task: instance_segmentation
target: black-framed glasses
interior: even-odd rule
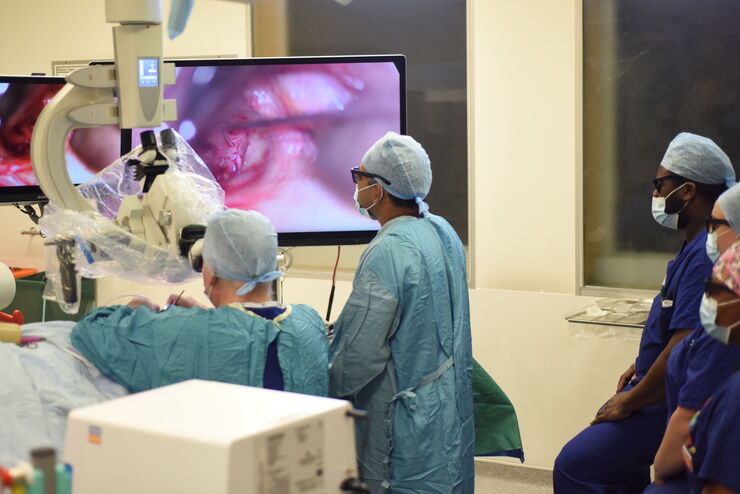
[[[707,297],[710,297],[717,294],[724,292],[735,294],[733,293],[735,292],[725,285],[724,284],[715,282],[708,278],[705,282],[705,287],[704,292]]]
[[[661,192],[660,191],[664,182],[669,179],[673,179],[677,180],[688,181],[683,177],[682,176],[670,173],[672,174],[652,179],[652,182],[657,192]]]
[[[373,179],[378,179],[383,181],[387,185],[391,185],[391,182],[385,178],[379,175],[368,172],[362,171],[357,167],[355,167],[350,170],[351,171],[352,179],[355,184],[358,184],[360,177],[365,177]]]
[[[712,233],[716,230],[717,226],[722,225],[731,226],[727,220],[718,219],[710,216],[705,219],[705,223],[708,233]]]

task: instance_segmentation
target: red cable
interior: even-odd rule
[[[326,321],[330,322],[332,308],[335,291],[335,286],[336,274],[340,257],[341,246],[337,246],[338,248],[337,258],[335,264],[332,276],[332,283],[329,298],[329,300],[326,317]]]
[[[335,264],[333,271],[332,280],[332,286],[336,286],[335,285],[336,274],[340,257],[341,249],[341,245],[337,245],[338,249],[337,256]]]

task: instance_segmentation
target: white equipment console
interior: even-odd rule
[[[350,403],[345,401],[222,383],[193,380],[75,410],[69,415],[63,460],[73,467],[73,494],[292,494],[329,494],[345,492],[339,487],[347,478],[357,478],[353,417]]]

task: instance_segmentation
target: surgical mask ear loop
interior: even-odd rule
[[[669,197],[674,193],[689,183],[690,182],[684,182],[683,184],[676,188],[672,191],[664,198],[666,202]],[[685,202],[685,203],[681,209],[675,213],[669,213],[672,214],[679,215],[685,208],[687,206],[691,199],[690,199]]]
[[[212,279],[211,283],[209,283],[209,285],[206,289],[205,294],[209,301],[213,304],[211,297],[212,290],[216,283],[215,275]]]
[[[740,302],[740,298],[736,298],[738,299],[723,302],[719,302],[717,303],[717,307],[721,307],[731,305],[735,303]],[[737,322],[734,324],[738,324]]]
[[[366,208],[361,206],[359,202],[359,192],[375,186],[379,184],[374,183],[361,189],[356,188],[354,194],[354,199],[356,208],[359,213],[366,217],[371,219],[375,219],[368,210],[374,206],[381,200],[382,196],[374,203],[370,206]],[[381,195],[382,193],[382,187],[381,189]]]
[[[362,191],[366,190],[379,184],[375,183],[374,183],[372,184],[367,186],[362,188],[363,189],[357,189],[358,193]]]
[[[715,233],[716,237],[718,238],[726,234],[727,233],[735,231],[731,228],[727,228],[729,229],[727,230],[721,234],[717,235],[716,232],[715,230]]]
[[[740,298],[734,300],[722,302],[715,302],[717,308],[726,306],[731,305],[735,303],[740,301]],[[727,331],[728,337],[731,330],[739,325],[740,325],[740,320],[730,325],[725,327]],[[715,325],[716,323],[716,310],[715,312]]]
[[[381,186],[380,191],[381,189],[381,194],[379,198],[370,206],[369,206],[365,209],[369,211],[372,207],[373,207],[378,204],[383,197],[383,190],[384,190]],[[372,185],[379,185],[376,183]]]

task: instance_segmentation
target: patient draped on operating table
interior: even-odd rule
[[[328,345],[323,321],[316,311],[306,305],[284,305],[273,301],[270,283],[281,274],[276,270],[277,236],[269,220],[255,211],[225,210],[214,215],[208,222],[203,246],[203,276],[205,292],[215,308],[200,307],[191,297],[169,297],[172,305],[162,310],[147,299],[137,298],[127,305],[105,306],[92,311],[76,325],[70,321],[25,325],[24,334],[48,338],[35,349],[0,343],[0,372],[11,384],[0,388],[0,464],[11,465],[20,460],[27,460],[31,448],[50,445],[61,451],[67,414],[72,409],[125,395],[190,379],[203,379],[324,396],[328,394]]]

